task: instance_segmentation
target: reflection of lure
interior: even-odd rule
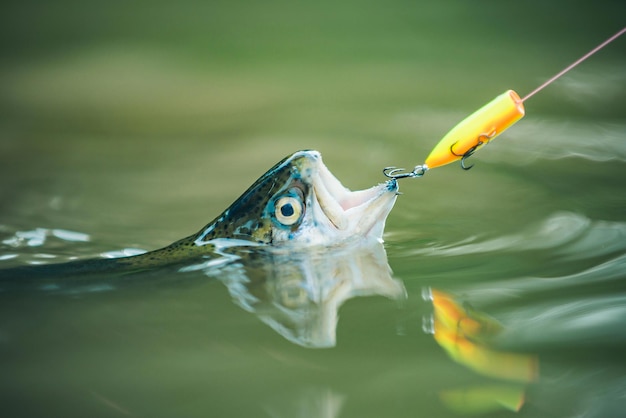
[[[476,387],[446,390],[440,393],[440,398],[448,407],[456,412],[463,414],[482,414],[504,409],[511,411],[518,412],[524,404],[525,398],[525,389],[523,385],[488,385]]]
[[[533,355],[515,353],[492,350],[486,346],[465,338],[455,330],[438,326],[435,321],[434,337],[438,344],[443,348],[453,360],[483,375],[506,380],[521,382],[531,382],[536,380],[538,375],[538,359]]]
[[[469,311],[461,306],[450,296],[435,289],[431,290],[434,313],[434,337],[437,342],[449,355],[453,360],[483,375],[516,382],[533,382],[538,376],[538,359],[533,355],[514,353],[494,350],[479,342],[480,338],[497,333],[501,328],[500,324],[484,315]]]
[[[435,327],[453,330],[460,334],[465,338],[471,338],[474,340],[480,340],[496,334],[502,330],[501,324],[494,319],[464,306],[460,306],[452,297],[442,292],[435,289],[430,289],[430,298],[432,299],[435,319]]]
[[[501,331],[502,326],[495,320],[470,308],[462,306],[449,294],[430,288],[427,297],[433,303],[433,316],[432,329],[434,339],[454,361],[482,375],[505,381],[497,385],[489,385],[456,389],[443,391],[440,395],[442,402],[455,411],[469,414],[490,412],[502,408],[518,412],[525,400],[525,385],[536,380],[538,376],[538,360],[535,355],[493,350],[486,344],[487,338]]]

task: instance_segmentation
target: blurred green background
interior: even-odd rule
[[[74,215],[92,217],[97,210],[114,237],[130,225],[144,226],[168,223],[169,227],[153,235],[163,245],[176,235],[173,219],[137,208],[135,215],[117,213],[121,202],[137,199],[160,207],[162,215],[173,209],[173,202],[188,202],[187,207],[206,204],[208,194],[216,207],[209,210],[212,216],[283,155],[304,148],[320,149],[328,166],[350,187],[364,187],[382,179],[379,169],[387,165],[411,166],[420,163],[437,140],[461,119],[506,89],[513,88],[523,95],[624,25],[624,1],[517,2],[513,1],[300,1],[96,2],[62,1],[3,1],[0,16],[0,213],[13,225],[36,206],[49,206],[47,195],[61,196],[67,210],[72,208],[68,202],[82,195],[85,212]],[[619,41],[585,64],[585,71],[601,75],[605,83],[565,94],[556,87],[547,89],[527,104],[528,115],[611,120],[624,118],[624,40]],[[183,230],[196,229],[199,212],[178,208]],[[212,182],[209,193],[201,190]]]
[[[623,0],[573,1],[275,1],[10,1],[0,4],[0,239],[42,226],[87,233],[89,242],[48,241],[40,248],[3,246],[4,265],[99,253],[125,247],[156,248],[193,233],[216,216],[275,162],[301,148],[319,149],[331,171],[350,188],[363,188],[384,180],[380,170],[391,164],[410,168],[421,162],[439,139],[466,116],[508,88],[525,94],[626,25],[626,4]],[[321,399],[328,417],[340,416],[457,416],[442,408],[435,392],[475,378],[452,360],[421,329],[422,314],[430,309],[421,299],[422,287],[467,288],[501,303],[500,313],[539,332],[532,350],[545,350],[556,364],[529,402],[546,401],[524,416],[581,416],[602,416],[607,397],[623,412],[623,320],[601,323],[616,312],[612,299],[623,286],[626,131],[626,37],[621,38],[526,103],[527,116],[473,159],[478,166],[468,174],[453,166],[434,170],[425,179],[402,182],[402,195],[387,222],[386,246],[395,277],[405,282],[409,298],[402,310],[384,298],[360,298],[342,307],[337,349],[314,351],[291,345],[233,303],[224,286],[197,273],[197,285],[160,288],[147,282],[131,290],[50,297],[39,292],[19,298],[3,295],[0,335],[2,391],[15,416],[42,416],[42,412],[82,416],[196,416],[295,416],[299,406]],[[597,288],[575,288],[578,273],[600,283]],[[511,286],[538,290],[510,303]],[[532,319],[557,310],[562,313],[543,322]],[[299,402],[298,396],[317,387],[324,389]],[[558,310],[570,302],[581,310]],[[545,335],[558,341],[545,349]],[[556,402],[551,389],[564,392]],[[560,323],[571,324],[562,337]]]

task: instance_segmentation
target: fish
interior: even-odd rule
[[[95,273],[142,270],[187,263],[200,258],[209,258],[213,256],[217,247],[246,245],[269,247],[275,249],[317,247],[326,247],[371,239],[381,241],[387,217],[396,202],[399,187],[395,178],[364,190],[352,191],[344,186],[326,167],[319,152],[314,150],[302,150],[294,153],[278,162],[257,180],[223,212],[196,233],[181,239],[163,248],[137,255],[115,258],[98,258],[43,265],[29,265],[0,270],[0,279],[4,280],[21,277],[81,275]]]

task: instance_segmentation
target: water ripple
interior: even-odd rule
[[[54,237],[63,241],[72,242],[86,242],[90,241],[90,236],[84,233],[61,229],[36,228],[32,230],[22,231],[17,231],[10,237],[3,240],[2,243],[12,247],[39,247],[44,245],[49,237]]]
[[[563,289],[568,286],[573,286],[589,284],[598,285],[603,282],[621,280],[626,273],[626,253],[584,270],[572,274],[554,277],[524,277],[497,282],[492,282],[481,285],[475,285],[469,290],[465,291],[465,294],[471,295],[473,300],[483,300],[487,301],[497,299],[503,296],[518,296],[529,293],[539,291],[546,291],[556,289]]]
[[[506,146],[496,147],[485,147],[484,155],[488,155],[490,161],[498,161],[508,164],[528,164],[538,160],[554,160],[575,157],[597,162],[617,161],[626,162],[626,125],[618,123],[596,123],[569,121],[565,122],[547,119],[541,120],[534,118],[518,125],[506,134],[508,138]]]
[[[501,339],[509,344],[564,344],[575,341],[578,345],[585,344],[623,344],[626,340],[626,333],[615,331],[622,329],[623,320],[626,316],[626,296],[622,295],[612,296],[595,296],[557,303],[553,301],[549,303],[532,304],[501,316],[502,320],[507,323],[508,329],[501,335]],[[581,340],[581,334],[586,337]]]
[[[558,212],[551,215],[541,223],[532,225],[520,232],[478,242],[475,237],[468,244],[467,240],[448,245],[435,247],[413,249],[409,251],[410,255],[449,256],[509,251],[521,251],[555,249],[555,253],[565,258],[579,257],[583,254],[587,257],[609,254],[620,251],[626,250],[626,222],[595,221],[581,215],[569,212]]]

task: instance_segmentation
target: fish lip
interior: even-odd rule
[[[313,179],[313,184],[316,198],[323,212],[330,221],[338,230],[343,231],[348,230],[350,226],[368,233],[378,221],[384,220],[391,209],[398,193],[398,184],[396,180],[392,179],[367,189],[352,191],[344,186],[328,169],[321,160],[319,155],[317,172]],[[384,196],[390,196],[388,205],[386,201],[379,204],[375,204]],[[366,224],[358,225],[368,217]],[[372,209],[373,213],[369,213],[368,209]]]

